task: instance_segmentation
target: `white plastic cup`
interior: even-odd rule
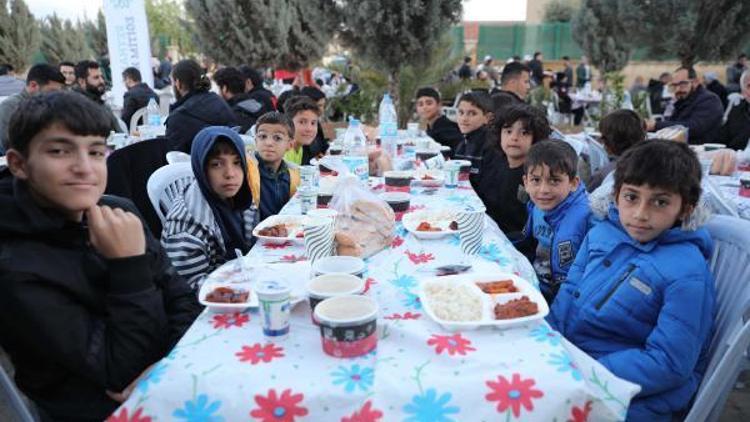
[[[256,294],[258,298],[263,332],[265,338],[269,341],[284,341],[288,336],[290,328],[290,296],[291,290],[288,284],[276,281],[265,281],[260,283],[256,287]]]
[[[478,255],[481,249],[483,237],[484,220],[485,216],[484,211],[466,211],[458,213],[456,220],[458,224],[459,237],[460,241],[460,247],[463,253],[470,257]]]

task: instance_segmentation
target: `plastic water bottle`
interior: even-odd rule
[[[147,117],[146,121],[148,126],[155,127],[161,126],[161,119],[159,107],[156,102],[154,98],[151,98],[148,103],[146,115]]]
[[[397,151],[398,130],[397,121],[397,116],[393,102],[389,94],[385,93],[379,107],[379,135],[381,142],[381,148],[392,157],[396,157]]]
[[[344,154],[343,161],[347,166],[351,174],[357,176],[362,182],[367,183],[369,175],[369,170],[367,148],[366,137],[362,131],[359,120],[352,119],[346,132],[344,138]]]

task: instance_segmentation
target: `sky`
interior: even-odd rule
[[[516,20],[524,21],[526,13],[526,2],[517,0],[464,0],[464,19],[473,21]],[[93,19],[102,5],[102,0],[26,0],[32,13],[38,18],[49,15],[55,12],[62,18],[74,19],[87,17]]]

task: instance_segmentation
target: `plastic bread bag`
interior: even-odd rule
[[[395,220],[394,212],[388,204],[370,191],[353,175],[347,175],[339,181],[329,207],[337,211],[335,235],[337,255],[357,256],[363,258],[371,256],[390,246],[394,238]]]

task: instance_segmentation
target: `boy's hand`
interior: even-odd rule
[[[140,219],[135,215],[117,208],[113,209],[107,206],[101,206],[94,205],[86,211],[89,228],[89,238],[96,251],[105,257],[111,259],[143,255],[145,251],[145,237]]]
[[[148,375],[155,364],[153,364],[148,367],[134,380],[121,392],[118,393],[107,390],[105,391],[108,396],[119,403],[123,403],[128,400],[132,392],[139,382],[143,379]]]

